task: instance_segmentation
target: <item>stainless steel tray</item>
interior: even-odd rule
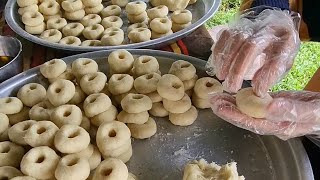
[[[215,116],[210,109],[205,110],[201,110],[198,118],[192,126],[186,127],[173,126],[166,118],[156,118],[158,129],[156,135],[146,140],[133,140],[133,150],[134,154],[132,158],[128,163],[129,171],[137,175],[142,180],[159,179],[177,180],[182,179],[184,165],[190,160],[202,158],[223,164],[232,161],[238,162],[238,167],[240,174],[245,176],[249,180],[310,180],[314,179],[310,162],[303,146],[299,139],[293,139],[288,141],[284,141],[272,136],[260,136],[241,129],[231,125]],[[205,75],[204,67],[206,62],[196,58],[166,52],[150,50],[129,50],[133,55],[151,55],[157,57],[160,64],[162,73],[166,73],[174,60],[180,59],[189,61],[194,64],[200,77]],[[0,97],[15,95],[19,88],[26,83],[37,82],[47,85],[47,81],[39,74],[39,68],[33,68],[6,81],[0,85]],[[107,68],[106,58],[111,51],[102,51],[76,55],[64,58],[67,63],[71,63],[74,60],[80,57],[86,57],[94,59],[98,62],[100,71],[106,72]]]
[[[91,47],[71,46],[48,42],[28,33],[24,30],[24,26],[20,19],[22,18],[18,13],[18,6],[15,0],[8,0],[5,10],[5,18],[9,26],[19,35],[26,39],[35,43],[40,44],[44,46],[53,48],[74,51],[92,51],[112,49],[130,49],[143,48],[141,47],[155,49],[172,43],[178,39],[182,38],[189,34],[203,24],[215,14],[219,7],[221,0],[199,0],[194,4],[187,7],[193,14],[192,26],[191,25],[183,30],[161,38],[140,43],[130,44],[126,44],[118,46],[105,46]],[[125,33],[125,37],[127,37],[126,31],[128,24],[125,20],[123,28]],[[122,19],[127,18],[123,12]],[[150,0],[142,0],[147,2]]]

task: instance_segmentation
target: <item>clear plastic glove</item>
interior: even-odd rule
[[[210,100],[211,107],[214,113],[221,118],[234,125],[261,135],[274,135],[284,140],[295,137],[302,136],[307,134],[320,136],[320,93],[305,91],[284,91],[276,93],[270,94],[274,99],[267,108],[266,118],[262,119],[256,119],[248,116],[237,109],[235,97],[225,93],[214,94]]]
[[[221,31],[217,41],[212,48],[212,54],[207,63],[207,74],[214,75],[220,80],[224,80],[223,84],[226,91],[235,93],[241,88],[243,80],[252,80],[252,84],[255,94],[262,97],[272,86],[284,76],[293,65],[293,61],[300,47],[300,42],[297,27],[299,26],[300,18],[299,14],[272,8],[264,7],[257,7],[244,12],[237,20],[226,29]]]

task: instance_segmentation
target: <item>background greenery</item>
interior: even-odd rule
[[[289,72],[284,78],[284,79],[273,87],[273,91],[284,90],[302,90],[315,72],[320,66],[320,43],[310,42],[302,42],[300,50],[295,60],[293,67]],[[214,17],[207,22],[206,25],[209,29],[217,25],[225,24],[232,20],[234,16],[237,12],[239,8],[241,0],[222,0],[222,4],[219,10]]]

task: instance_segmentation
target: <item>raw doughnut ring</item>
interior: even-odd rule
[[[55,178],[59,180],[76,180],[87,179],[90,173],[90,166],[88,161],[89,160],[83,157],[79,157],[79,156],[75,154],[72,154],[62,157],[60,160],[55,171]]]
[[[99,180],[103,179],[114,180],[126,180],[128,177],[128,169],[126,165],[120,160],[115,158],[108,158],[100,163],[98,167],[96,169],[93,176],[92,180]],[[115,0],[111,0],[113,1]]]
[[[36,180],[36,179],[30,176],[18,176],[16,177],[15,177],[9,180]]]
[[[83,128],[76,125],[67,124],[67,125],[62,126],[58,132],[56,134],[54,140],[54,144],[56,149],[63,153],[77,153],[87,148],[90,143],[90,137],[88,132],[84,129]]]
[[[41,147],[37,147],[33,148],[26,153],[23,157],[21,163],[21,171],[26,175],[31,176],[37,179],[49,179],[54,177],[54,172],[58,163],[60,158],[53,149],[50,148],[46,146],[39,146]]]
[[[24,121],[16,124],[9,128],[8,133],[9,139],[13,142],[20,145],[27,145],[27,144],[24,138],[25,136],[25,135],[32,125],[36,123],[36,121],[32,120],[27,120],[29,121]]]
[[[65,25],[66,27],[67,23],[66,19],[62,18],[51,18],[53,19],[49,19],[47,22],[47,29],[54,29],[61,30]]]
[[[103,18],[101,24],[102,24],[104,28],[108,28],[113,27],[121,28],[123,24],[123,22],[121,18],[117,16],[110,16]]]
[[[163,105],[165,109],[171,113],[183,113],[189,110],[192,104],[190,98],[186,93],[181,100],[176,101],[172,101],[165,99],[163,99]]]
[[[116,157],[116,158],[120,160],[124,163],[128,162],[132,156],[133,152],[132,147],[131,145],[127,150],[127,151]]]
[[[154,103],[162,101],[163,99],[159,94],[157,91],[156,91],[146,94],[152,101]]]
[[[84,27],[81,23],[70,23],[68,24],[62,28],[62,32],[64,35],[65,36],[77,36],[81,35],[82,31],[83,33]]]
[[[102,150],[102,154],[105,159],[108,158],[112,157],[117,158],[122,155],[128,151],[128,149],[132,148],[131,142],[131,138],[129,138],[125,143],[117,148],[113,149],[106,149]],[[129,132],[131,131],[128,128]]]
[[[44,15],[51,15],[49,16],[53,15],[58,14],[60,10],[60,6],[59,3],[54,0],[45,0],[47,1],[43,1],[39,6],[39,11]]]
[[[61,75],[65,70],[66,72],[67,67],[66,63],[63,60],[59,59],[53,59],[49,61],[40,66],[40,71],[43,76],[47,78],[56,78]]]
[[[38,0],[17,0],[17,3],[19,7],[26,7],[34,4],[38,4]]]
[[[7,180],[14,178],[14,177],[23,176],[23,174],[17,169],[13,167],[7,166],[2,166],[4,167],[0,167],[0,179]]]
[[[109,92],[108,83],[106,83],[103,89],[100,93],[103,93],[109,96],[113,95]]]
[[[159,65],[158,61],[155,57],[151,56],[140,56],[135,60],[133,65],[135,74],[138,76],[140,76],[146,74],[157,72],[159,69]]]
[[[20,99],[19,99],[15,97],[6,97],[4,98],[0,98],[0,113],[3,113],[8,115],[10,114],[14,114],[18,113],[22,110],[23,106],[23,104]]]
[[[93,73],[87,74],[82,77],[80,81],[80,86],[83,91],[87,94],[99,93],[104,87],[107,81],[107,77],[104,73],[100,72],[95,72]]]
[[[84,17],[86,13],[85,10],[81,9],[76,11],[71,12],[67,12],[67,10],[64,14],[64,17],[69,20],[75,21],[79,21],[80,20]]]
[[[134,80],[134,87],[137,92],[143,94],[147,94],[153,92],[157,90],[157,85],[161,77],[159,74],[155,73],[148,73],[150,74],[146,74],[139,77]]]
[[[120,16],[121,14],[121,8],[117,5],[110,5],[108,6],[101,11],[101,14],[103,18],[110,16]]]
[[[134,59],[130,52],[129,52],[126,50],[115,50],[108,56],[108,60],[109,66],[112,71],[116,73],[125,73],[131,70],[133,66]]]
[[[81,40],[77,37],[73,36],[67,36],[63,38],[58,42],[61,44],[63,44],[73,46],[79,46],[81,44]]]
[[[94,60],[87,58],[77,58],[72,64],[72,72],[76,77],[81,78],[83,75],[96,72],[98,71],[98,65]]]
[[[81,25],[82,23],[85,27],[90,26],[97,24],[99,24],[101,21],[102,20],[100,16],[96,14],[90,14],[86,15],[81,21]]]
[[[164,5],[160,5],[160,6],[155,7],[147,10],[147,14],[150,19],[152,20],[156,18],[163,18],[167,17],[167,16],[169,12],[169,11],[168,7]]]
[[[17,94],[17,97],[22,101],[24,105],[31,107],[40,102],[46,99],[46,90],[41,84],[35,83],[29,83],[20,88]]]
[[[57,80],[50,85],[47,90],[47,97],[51,104],[52,104],[55,106],[59,106],[65,104],[70,101],[73,97],[75,93],[75,86],[71,81],[62,79],[58,79],[60,80]]]
[[[140,28],[148,28],[148,25],[144,23],[135,23],[133,24],[132,24],[127,28],[127,32],[130,33],[133,29]]]
[[[23,121],[31,119],[29,118],[29,114],[30,108],[26,106],[24,106],[20,112],[15,114],[9,115],[8,116],[10,125],[13,125]]]
[[[171,20],[165,17],[166,18],[157,18],[153,19],[150,23],[150,26],[151,30],[157,33],[162,34],[166,33],[170,31],[172,27],[172,23]]]
[[[61,4],[62,7],[65,11],[72,12],[79,10],[83,8],[83,4],[81,0],[63,0]]]
[[[84,158],[89,159],[93,153],[94,149],[94,146],[91,144],[89,144],[87,148],[77,153],[74,154],[81,158]]]
[[[0,134],[1,134],[6,131],[9,127],[9,119],[7,115],[2,113],[0,113]],[[1,164],[1,160],[0,162]]]
[[[56,108],[55,109],[51,114],[51,118],[52,122],[60,128],[65,125],[67,124],[76,125],[80,126],[82,119],[82,114],[81,110],[78,106],[74,105],[66,104],[67,105],[62,105]]]
[[[128,36],[131,41],[131,42],[136,43],[148,41],[151,39],[151,31],[147,28],[136,28],[132,30],[131,30],[128,35]]]
[[[156,123],[155,122],[153,118],[149,117],[147,122],[146,122],[143,124],[127,124],[128,128],[130,129],[131,135],[133,138],[140,139],[144,139],[148,138],[152,136],[156,133],[157,129]]]
[[[183,10],[177,10],[172,13],[171,18],[174,23],[179,24],[183,24],[190,23],[192,20],[192,14],[189,10],[185,9]]]
[[[151,39],[156,39],[167,36],[173,34],[173,31],[171,30],[168,32],[163,34],[159,33],[158,33],[154,31],[150,32],[153,33],[151,35]]]
[[[62,34],[59,30],[55,29],[50,29],[48,30],[47,30],[41,33],[40,38],[50,42],[58,43],[61,39],[62,38]]]
[[[194,106],[190,106],[192,107],[187,111],[183,113],[177,114],[173,113],[169,113],[169,120],[170,120],[172,124],[180,126],[188,126],[192,124],[196,120],[198,116],[198,112],[196,108]]]
[[[82,0],[83,3],[85,7],[94,7],[100,5],[102,2],[102,0]]]
[[[111,0],[111,1],[113,5],[117,5],[121,7],[124,7],[128,4],[129,0]]]
[[[198,76],[195,74],[192,79],[188,80],[184,80],[183,82],[185,90],[186,91],[193,89],[193,87],[194,87],[197,80],[198,80]]]
[[[112,104],[110,98],[106,95],[102,93],[95,93],[97,94],[92,94],[87,97],[84,102],[83,106],[86,116],[90,118],[99,114],[107,110],[111,107]]]
[[[30,33],[31,34],[40,34],[45,30],[46,26],[47,25],[43,22],[38,25],[36,26],[29,26],[25,25],[25,28],[26,32]]]
[[[71,68],[67,68],[63,73],[56,78],[50,78],[48,79],[50,83],[52,83],[57,80],[59,79],[63,79],[71,81],[74,81],[72,82],[76,81],[76,78],[73,74]]]
[[[40,121],[32,125],[26,133],[24,137],[26,143],[32,147],[45,146],[53,147],[54,137],[56,133],[59,129],[53,122],[49,121]]]
[[[93,7],[85,7],[84,9],[86,14],[99,14],[103,9],[105,7],[101,4],[98,5]]]
[[[156,117],[165,117],[169,115],[169,113],[164,107],[162,102],[155,102],[157,103],[153,103],[152,107],[149,111],[150,114]]]
[[[32,5],[24,7],[22,7],[18,9],[18,13],[22,16],[24,13],[29,11],[34,12],[38,12],[39,9],[37,4],[32,4]]]
[[[176,76],[183,81],[192,79],[196,74],[196,69],[190,62],[182,60],[178,60],[173,63],[172,64],[170,69],[168,73]]]
[[[210,104],[209,99],[202,99],[198,97],[195,93],[193,93],[192,98],[192,102],[194,106],[200,109],[205,109],[210,108]]]
[[[130,2],[126,5],[125,9],[127,13],[127,14],[134,15],[138,15],[144,12],[145,11],[146,11],[147,6],[145,2],[141,1],[133,1],[135,2]]]
[[[111,105],[111,107],[105,111],[95,116],[94,116],[90,119],[92,124],[98,127],[102,124],[106,122],[111,122],[117,119],[118,112],[117,108],[113,105]]]
[[[115,95],[113,96],[114,102],[118,105],[120,105],[123,98],[130,93],[137,93],[135,89],[133,87],[129,92],[117,95]]]
[[[42,15],[44,16],[44,20],[47,21],[51,19],[58,18],[62,18],[62,13],[60,10],[57,14],[51,15]]]
[[[210,94],[223,92],[223,88],[220,82],[213,78],[209,77],[204,77],[197,80],[195,85],[194,88],[194,92],[199,98],[204,99],[209,99]]]
[[[89,159],[87,160],[89,160],[90,170],[93,170],[97,168],[97,167],[101,162],[101,156],[100,152],[96,146],[94,146],[93,152]]]
[[[9,166],[18,168],[20,165],[20,163],[25,151],[23,147],[9,141],[3,141],[5,142],[0,142],[0,167],[5,166]]]
[[[123,43],[124,39],[124,32],[119,30],[120,31],[115,31],[107,33],[104,32],[103,34],[104,34],[101,40],[101,44],[107,46],[112,46],[121,45]],[[108,29],[110,29],[109,27]]]
[[[85,38],[91,40],[101,39],[100,38],[101,36],[104,31],[104,27],[103,26],[99,24],[94,24],[96,25],[89,26],[84,28],[83,33],[82,33]]]
[[[150,110],[152,107],[152,103],[151,99],[147,96],[142,94],[135,94],[131,93],[126,96],[125,96],[121,102],[121,107],[122,105],[123,110],[129,113],[141,113],[141,112]]]
[[[158,83],[157,91],[161,97],[165,98],[172,101],[177,101],[183,98],[184,94],[184,86],[182,82],[177,76],[169,74],[166,74],[162,76]]]
[[[119,121],[125,123],[126,123],[143,124],[148,121],[149,115],[148,111],[144,111],[140,113],[127,113],[126,111],[122,111],[118,114],[117,119]]]
[[[77,104],[75,105],[82,103],[86,97],[86,95],[82,90],[80,87],[81,86],[75,86],[75,94],[72,99],[67,103],[70,104]]]
[[[236,103],[239,110],[243,113],[251,117],[258,118],[265,118],[266,114],[266,110],[268,106],[271,102],[272,101],[272,97],[267,93],[266,94],[264,97],[260,97],[255,95],[252,88],[251,87],[249,88],[245,88],[240,90],[236,95]]]
[[[43,23],[44,19],[43,15],[39,12],[35,12],[30,11],[26,12],[22,15],[22,21],[25,25],[30,26],[37,26]]]
[[[86,40],[82,42],[80,46],[88,47],[91,46],[100,46],[101,45],[101,41],[99,40]]]
[[[51,112],[51,108],[53,108],[53,105],[47,101],[45,101],[37,104],[32,107],[29,112],[30,119],[32,119],[38,121],[45,120],[49,120],[50,118]]]
[[[182,24],[172,23],[172,30],[173,32],[177,32],[181,30],[186,28],[191,25],[191,22],[184,24]]]
[[[110,79],[108,84],[109,90],[113,95],[117,95],[122,94],[128,92],[132,89],[134,82],[134,78],[131,76],[127,74],[113,74]]]
[[[145,21],[148,17],[146,11],[143,11],[143,12],[137,15],[135,15],[127,14],[127,17],[130,23],[141,23]]]

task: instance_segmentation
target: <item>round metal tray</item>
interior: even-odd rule
[[[210,162],[212,161],[223,164],[232,161],[238,162],[238,169],[241,175],[245,175],[246,179],[273,180],[313,180],[314,178],[310,162],[303,146],[298,138],[287,141],[283,141],[273,136],[260,136],[233,126],[214,115],[210,109],[199,110],[199,116],[193,125],[186,127],[180,127],[172,125],[167,118],[155,118],[158,129],[156,135],[146,140],[133,140],[133,157],[127,164],[130,172],[134,173],[140,179],[144,180],[157,179],[162,179],[175,180],[182,179],[184,165],[190,160],[204,158]],[[204,70],[205,62],[196,58],[166,52],[151,50],[129,50],[134,56],[143,55],[151,55],[156,57],[159,61],[162,73],[166,73],[174,60],[182,59],[191,62],[197,69],[197,73],[200,77],[206,75]],[[11,96],[15,96],[19,88],[27,83],[36,82],[43,84],[47,86],[49,82],[40,75],[39,68],[33,68],[6,81],[0,85],[0,97]],[[94,59],[98,62],[100,71],[107,72],[107,67],[106,58],[111,51],[102,51],[98,52],[93,52],[62,58],[69,64],[76,59],[80,57],[85,57]]]
[[[187,10],[188,8],[192,12],[193,16],[192,24],[186,28],[180,31],[164,37],[157,39],[139,43],[119,45],[120,46],[106,46],[90,47],[72,46],[64,45],[57,43],[53,43],[43,40],[36,36],[28,33],[24,30],[24,26],[21,21],[21,17],[18,13],[18,6],[15,0],[8,0],[5,10],[5,18],[9,26],[19,35],[26,39],[35,43],[40,44],[47,47],[72,51],[92,51],[112,49],[126,49],[147,48],[151,48],[153,49],[165,46],[174,42],[178,39],[182,38],[189,34],[203,24],[215,14],[219,7],[221,0],[198,0],[195,4],[188,6]],[[125,37],[127,37],[127,28],[128,24],[126,20],[124,21],[123,29],[125,33]],[[126,16],[123,11],[121,17],[126,19]],[[143,1],[147,2],[150,0],[145,0]],[[128,42],[128,39],[125,41]]]

